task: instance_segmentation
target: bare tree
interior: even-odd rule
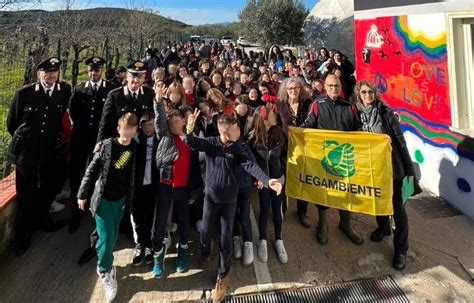
[[[72,64],[71,73],[71,85],[76,86],[79,73],[79,65],[85,58],[84,53],[85,50],[89,49],[94,42],[95,36],[90,34],[91,33],[87,30],[91,24],[88,24],[88,20],[79,11],[75,9],[75,0],[65,0],[63,4],[63,9],[58,12],[57,24],[56,25],[59,29],[57,38],[61,41],[63,49],[71,49]]]
[[[1,50],[2,64],[9,68],[18,67],[24,64],[23,84],[27,84],[36,80],[35,66],[37,65],[48,50],[50,41],[47,28],[43,27],[39,21],[33,18],[30,10],[37,8],[42,2],[38,0],[34,1],[21,0],[23,1],[4,0],[0,4],[0,14],[3,10],[2,17],[2,24],[0,27],[0,43],[5,47]]]
[[[157,11],[146,7],[142,1],[138,0],[129,0],[126,7],[132,11],[127,19],[125,20],[123,28],[122,35],[129,38],[128,61],[138,59],[144,55],[145,47],[147,45],[153,45],[156,36],[161,32],[167,31],[165,19],[157,19],[156,17],[160,13]]]
[[[327,47],[327,42],[329,34],[334,26],[336,25],[338,20],[334,17],[335,18],[316,18],[310,15],[305,21],[304,27],[305,37],[305,41],[309,44],[317,45],[321,47]]]
[[[14,0],[4,0],[0,2],[0,11],[3,10],[10,10],[8,9],[15,10],[24,10],[31,9],[41,3],[41,1],[39,0],[20,0],[22,1]]]
[[[27,58],[25,63],[24,82],[23,84],[27,84],[36,81],[36,72],[35,74],[36,67],[44,58],[47,53],[49,48],[50,42],[49,36],[45,27],[38,26],[37,30],[39,34],[39,39],[37,39],[36,43],[31,43],[27,54]]]

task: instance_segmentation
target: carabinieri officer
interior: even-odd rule
[[[103,70],[106,60],[99,57],[91,57],[85,61],[89,80],[80,84],[75,87],[70,103],[69,113],[72,123],[72,131],[70,151],[69,176],[70,178],[72,218],[69,228],[69,232],[73,233],[78,229],[83,212],[77,208],[77,193],[88,163],[92,160],[93,151],[96,143],[100,121],[102,114],[105,101],[110,91],[117,87],[110,82],[102,79]]]
[[[149,111],[153,112],[153,101],[155,95],[153,89],[145,86],[142,86],[144,82],[147,69],[146,63],[139,61],[134,61],[127,68],[127,84],[121,87],[112,90],[106,99],[100,124],[97,142],[109,138],[117,136],[117,123],[120,116],[127,112],[135,113],[139,119],[145,111]]]
[[[63,117],[66,111],[71,94],[71,87],[67,83],[58,81],[61,60],[54,56],[38,64],[37,71],[38,82],[25,86],[17,91],[13,99],[8,113],[7,124],[8,131],[13,137],[7,156],[7,161],[16,164],[16,188],[18,205],[16,225],[16,239],[15,248],[17,256],[25,253],[29,246],[32,233],[36,228],[41,227],[47,231],[56,231],[62,227],[52,222],[49,216],[50,207],[58,191],[58,177],[64,169],[66,154],[67,143],[63,134]]]
[[[140,119],[145,111],[153,112],[153,102],[155,95],[154,90],[143,85],[147,69],[146,63],[139,61],[133,61],[127,68],[127,84],[123,86],[113,89],[106,98],[100,123],[98,132],[97,141],[94,151],[98,151],[102,140],[118,136],[117,129],[118,118],[128,111],[134,113]],[[95,255],[95,243],[98,239],[95,229],[90,236],[90,245],[82,254],[78,262],[79,264],[83,264],[92,259]],[[131,229],[129,216],[126,212],[123,217],[121,225],[127,229]]]

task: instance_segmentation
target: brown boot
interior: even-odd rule
[[[230,278],[228,274],[227,276],[226,276],[222,278],[217,278],[216,284],[214,289],[212,293],[212,297],[213,303],[216,303],[221,301],[225,298],[226,294],[227,288],[230,282]]]
[[[363,238],[357,233],[352,229],[350,222],[351,221],[350,216],[350,212],[348,211],[343,210],[339,210],[340,220],[339,224],[339,228],[343,231],[352,242],[358,245],[362,245],[364,242]]]

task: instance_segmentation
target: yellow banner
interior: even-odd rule
[[[325,206],[372,215],[393,215],[392,196],[393,191],[392,176],[391,146],[386,135],[363,132],[347,132],[307,129],[290,127],[288,147],[286,194],[291,197]]]

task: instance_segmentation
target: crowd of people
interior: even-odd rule
[[[353,63],[339,51],[322,48],[315,52],[307,48],[300,57],[275,45],[267,53],[246,51],[243,46],[194,44],[190,42],[185,44],[170,43],[164,51],[148,48],[144,58],[112,71],[103,69],[107,61],[95,56],[85,61],[89,79],[72,89],[67,83],[59,81],[60,58],[52,57],[38,65],[38,82],[19,89],[13,99],[7,121],[8,130],[13,138],[8,154],[9,161],[16,164],[16,186],[19,205],[16,229],[16,252],[19,256],[27,251],[34,230],[55,231],[65,226],[51,220],[49,212],[56,196],[69,179],[72,219],[68,223],[71,234],[78,230],[85,210],[90,210],[96,225],[90,236],[90,245],[78,261],[81,265],[97,256],[97,271],[103,282],[108,300],[113,300],[117,292],[117,282],[112,253],[120,231],[125,232],[136,243],[131,263],[137,266],[148,263],[155,278],[164,277],[166,255],[172,244],[170,232],[178,230],[176,272],[187,270],[188,239],[193,228],[200,234],[201,253],[199,267],[208,268],[213,235],[217,236],[219,253],[217,280],[212,294],[214,302],[222,300],[226,295],[232,258],[240,259],[244,266],[254,263],[253,244],[257,245],[257,258],[266,263],[269,257],[268,246],[274,248],[276,257],[282,265],[288,262],[283,236],[283,216],[289,206],[284,191],[289,126],[350,132],[359,130],[390,135],[393,150],[394,184],[393,198],[395,229],[393,267],[400,270],[405,267],[408,247],[408,223],[401,196],[401,180],[406,176],[414,176],[414,170],[396,114],[381,100],[374,85],[364,80],[356,83]],[[357,245],[363,244],[363,238],[352,228],[350,213],[339,209],[339,228]],[[327,207],[316,204],[318,211],[317,240],[322,246],[328,242]],[[254,187],[259,197],[258,228],[259,239],[253,239],[250,220],[251,194]],[[377,217],[378,228],[371,234],[371,241],[379,242],[392,231],[389,217]],[[308,201],[297,201],[297,215],[302,225],[309,228],[311,223],[307,215]],[[272,244],[267,244],[267,227],[270,217],[274,228]]]

